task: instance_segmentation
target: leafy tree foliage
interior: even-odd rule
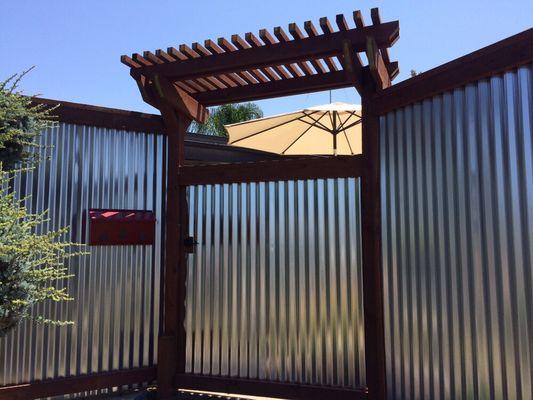
[[[247,121],[249,120],[263,117],[263,112],[256,103],[245,103],[243,104],[228,104],[217,107],[211,110],[208,120],[205,124],[199,124],[193,123],[190,128],[192,132],[209,135],[222,136],[227,136],[227,132],[224,125]]]
[[[39,228],[47,222],[46,213],[36,214],[29,214],[24,206],[25,199],[18,199],[12,188],[11,182],[15,174],[26,173],[39,159],[38,155],[40,146],[36,141],[42,130],[55,125],[51,116],[52,109],[33,105],[30,99],[17,90],[17,85],[24,74],[20,74],[0,83],[0,337],[4,336],[25,318],[30,318],[30,308],[35,304],[46,301],[71,301],[63,282],[70,277],[64,263],[68,258],[79,254],[78,245],[62,241],[67,229],[38,234]],[[57,321],[38,315],[34,319],[40,322],[58,324],[69,324],[69,321]]]

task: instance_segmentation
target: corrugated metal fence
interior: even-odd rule
[[[533,77],[533,65],[474,83],[389,113],[381,120],[383,253],[388,386],[390,399],[531,399],[533,366]]]
[[[189,188],[190,230],[199,242],[196,253],[189,258],[187,294],[187,372],[206,375],[225,376],[357,388],[365,384],[364,331],[363,322],[360,214],[360,184],[358,178],[195,186]]]
[[[50,160],[42,161],[33,172],[20,175],[15,179],[15,189],[20,197],[31,195],[25,202],[29,211],[38,212],[49,209],[50,221],[43,227],[43,231],[69,226],[71,241],[83,241],[87,230],[87,209],[92,208],[118,208],[149,209],[155,211],[157,219],[156,242],[155,246],[122,246],[88,247],[89,255],[75,258],[70,262],[69,269],[76,276],[68,282],[68,289],[75,301],[59,304],[49,303],[35,308],[32,314],[57,319],[74,321],[75,325],[68,327],[58,327],[25,322],[0,342],[0,385],[9,385],[42,379],[153,365],[156,352],[159,318],[159,299],[161,244],[162,189],[165,142],[165,136],[61,123],[58,128],[44,132],[41,143],[50,147]]]
[[[529,66],[463,87],[386,114],[381,120],[383,253],[388,387],[390,399],[464,398],[529,399],[533,388],[533,66]],[[358,179],[195,186],[190,188],[191,230],[200,242],[197,253],[190,257],[187,302],[187,372],[354,387],[365,384],[359,222],[359,183]],[[50,209],[50,220],[44,230],[71,225],[71,240],[82,241],[86,228],[86,209],[96,207],[154,209],[159,222],[155,247],[93,247],[88,255],[71,261],[69,268],[77,276],[68,283],[74,302],[39,306],[33,313],[76,321],[73,327],[61,328],[27,322],[0,342],[0,385],[154,364],[158,333],[164,136],[66,124],[43,135],[43,144],[53,145],[51,160],[42,162],[34,171],[17,177],[15,187],[20,196],[31,195],[25,202],[32,213]]]

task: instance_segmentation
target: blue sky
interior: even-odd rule
[[[410,70],[424,71],[533,26],[533,0],[499,1],[465,0],[422,1],[390,0],[386,1],[294,0],[247,1],[239,0],[224,1],[206,0],[185,1],[181,0],[2,0],[0,16],[0,79],[35,65],[35,69],[22,83],[22,89],[28,94],[39,94],[49,98],[147,112],[156,111],[143,102],[127,68],[119,62],[120,55],[199,41],[248,32],[280,25],[285,27],[291,22],[302,23],[309,19],[317,23],[320,17],[328,16],[332,21],[337,13],[345,13],[352,25],[351,14],[354,9],[361,9],[366,20],[370,21],[370,8],[378,6],[384,21],[400,20],[400,39],[391,50],[391,59],[399,61],[401,72],[395,83],[407,78]],[[329,93],[318,93],[259,102],[266,115],[280,113],[329,102]],[[333,91],[333,101],[359,102],[359,98],[353,89]]]

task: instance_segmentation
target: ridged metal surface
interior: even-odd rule
[[[160,254],[163,157],[166,140],[161,136],[66,124],[62,124],[57,128],[44,132],[41,142],[50,147],[50,159],[40,163],[34,171],[17,177],[14,186],[20,197],[31,195],[25,202],[29,211],[38,212],[48,209],[50,221],[43,227],[43,231],[70,226],[70,240],[77,242],[83,241],[87,230],[87,209],[92,208],[126,208],[155,210],[157,221],[155,246],[121,246],[87,247],[90,254],[72,260],[68,268],[76,276],[68,281],[68,289],[75,301],[60,304],[48,303],[34,308],[33,314],[55,319],[75,321],[75,326],[57,327],[26,322],[0,341],[0,385],[9,385],[47,378],[68,376],[133,367],[153,365],[156,351],[159,317]]]
[[[533,367],[533,136],[533,66],[528,66],[487,80],[483,80],[390,113],[381,119],[383,251],[388,386],[390,399],[531,399]]]
[[[207,375],[255,378],[279,381],[350,387],[359,387],[365,383],[363,313],[361,283],[360,191],[359,178],[284,182],[195,186],[189,188],[190,230],[199,243],[195,255],[190,256],[188,267],[186,330],[187,334],[186,363],[187,372]]]

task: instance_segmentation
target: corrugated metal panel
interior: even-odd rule
[[[466,86],[388,114],[381,120],[383,251],[387,360],[389,399],[531,399],[533,367],[533,134],[533,67],[529,66]]]
[[[69,376],[125,368],[154,365],[159,321],[160,250],[161,236],[163,156],[166,144],[163,136],[67,124],[61,124],[58,128],[44,132],[41,143],[50,146],[50,160],[41,162],[34,171],[17,177],[14,186],[20,197],[31,195],[25,202],[29,211],[38,212],[48,209],[50,220],[44,227],[44,231],[70,225],[70,240],[79,242],[83,240],[87,231],[87,208],[133,208],[154,210],[157,217],[156,244],[152,246],[129,246],[87,247],[91,254],[70,261],[69,269],[76,276],[68,282],[69,291],[75,300],[69,303],[40,305],[32,312],[56,319],[72,320],[76,324],[71,327],[56,327],[25,322],[0,342],[0,385],[8,385],[48,378]]]
[[[196,254],[190,257],[188,268],[186,330],[187,334],[186,363],[187,372],[209,375],[264,379],[280,381],[358,388],[365,383],[363,313],[361,284],[360,191],[359,179],[341,179],[199,186],[189,187],[190,231],[199,241]]]

